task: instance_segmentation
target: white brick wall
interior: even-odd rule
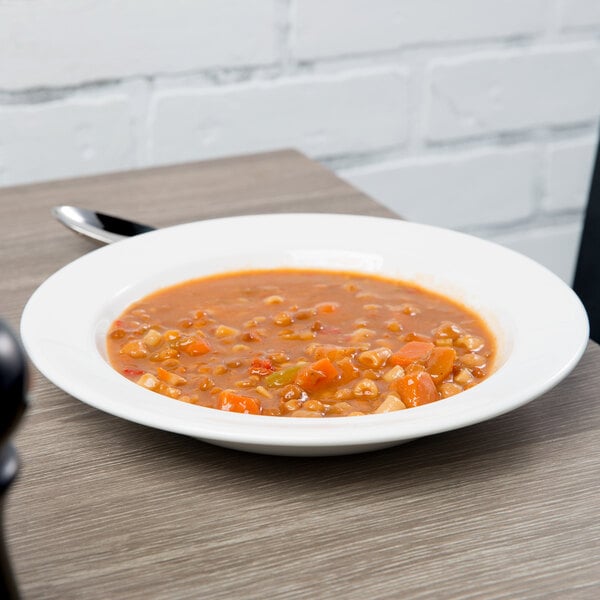
[[[562,24],[564,29],[591,29],[600,27],[600,3],[596,0],[560,0],[559,7]]]
[[[483,226],[489,223],[500,224],[522,221],[533,215],[535,207],[535,196],[539,157],[533,146],[497,150],[479,150],[460,153],[453,152],[426,158],[414,158],[367,167],[342,171],[342,175],[352,183],[410,220],[461,229]]]
[[[295,55],[301,60],[395,49],[404,46],[452,41],[479,40],[531,35],[541,32],[545,28],[544,0],[501,0],[501,9],[497,0],[299,0],[295,6],[295,34],[294,45]]]
[[[562,225],[552,225],[531,230],[525,229],[488,236],[491,240],[526,255],[549,268],[564,280],[570,283],[574,274],[581,231],[581,223],[570,223]]]
[[[529,254],[569,280],[572,274],[597,138],[600,112],[600,0],[274,0],[0,0],[0,186],[285,147],[298,147],[410,219],[456,228],[498,241]]]
[[[595,157],[596,149],[596,138],[588,138],[588,139],[556,143],[551,145],[548,151],[547,170],[545,174],[547,185],[546,193],[543,199],[543,209],[548,212],[573,210],[576,211],[583,211],[586,205]]]
[[[88,81],[111,80],[129,76],[191,71],[199,69],[275,63],[277,56],[276,0],[102,0],[4,0],[0,7],[0,88],[11,89],[72,85]]]
[[[595,43],[581,46],[566,45],[561,48],[486,53],[481,55],[472,54],[461,58],[435,61],[430,68],[427,93],[427,137],[432,140],[445,140],[454,138],[475,136],[547,126],[562,126],[597,119],[600,106],[600,46]]]
[[[132,127],[132,106],[129,99],[122,95],[99,95],[86,98],[75,98],[38,104],[14,105],[0,108],[0,185],[26,183],[32,180],[53,179],[67,177],[73,174],[81,175],[127,169],[134,165],[134,135]]]
[[[311,155],[321,156],[372,151],[404,144],[406,137],[406,76],[394,69],[381,71],[353,72],[330,76],[299,77],[199,89],[174,89],[156,94],[151,114],[152,130],[152,162],[169,163],[209,157],[252,152],[294,146]]]

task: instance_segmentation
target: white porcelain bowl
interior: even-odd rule
[[[65,266],[42,284],[27,303],[22,317],[21,336],[32,361],[49,380],[76,398],[106,412],[134,422],[190,436],[222,446],[262,453],[288,455],[327,455],[355,453],[394,445],[408,440],[477,423],[519,407],[553,387],[573,369],[583,353],[588,339],[588,322],[584,308],[572,290],[548,270],[528,258],[494,244],[456,232],[392,219],[320,214],[287,214],[238,217],[197,222],[155,231],[96,250]],[[230,413],[179,402],[144,389],[120,375],[106,361],[105,338],[109,325],[130,303],[159,288],[185,280],[219,272],[270,267],[300,267],[348,270],[384,275],[416,283],[456,299],[482,315],[496,336],[499,351],[494,373],[482,383],[458,395],[431,404],[394,413],[324,419],[283,418]]]

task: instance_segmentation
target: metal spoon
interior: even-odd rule
[[[154,227],[86,209],[72,206],[59,206],[51,208],[53,216],[64,225],[79,234],[105,244],[111,243],[125,239],[129,237],[155,230]]]

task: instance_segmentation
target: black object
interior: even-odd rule
[[[3,525],[4,501],[7,491],[18,473],[18,459],[16,451],[9,438],[22,416],[26,408],[27,372],[27,365],[24,352],[13,333],[6,324],[0,321],[0,495],[0,509],[2,513],[0,517],[0,598],[11,600],[19,598],[18,590],[8,556]]]
[[[600,343],[600,145],[599,143],[592,179],[581,240],[573,288],[582,301],[587,311],[590,323],[590,338]]]

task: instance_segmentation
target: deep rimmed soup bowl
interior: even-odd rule
[[[572,290],[548,270],[528,258],[493,243],[453,231],[391,219],[345,215],[313,214],[269,214],[202,221],[158,230],[95,250],[65,266],[46,280],[33,294],[22,313],[21,336],[30,358],[43,375],[74,398],[120,418],[227,447],[267,454],[311,456],[347,454],[387,447],[416,438],[481,422],[522,406],[552,388],[574,368],[584,352],[588,338],[588,320],[583,306]],[[493,373],[479,384],[452,397],[413,408],[382,414],[321,419],[276,417],[228,412],[181,402],[145,389],[119,374],[109,363],[105,340],[112,321],[133,302],[161,288],[195,278],[235,271],[284,268],[337,270],[379,275],[412,283],[455,300],[481,316],[497,342]]]

